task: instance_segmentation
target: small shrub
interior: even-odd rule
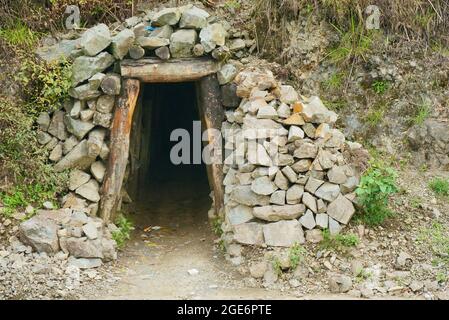
[[[68,92],[71,86],[71,80],[72,72],[71,63],[67,61],[51,64],[40,62],[28,57],[24,57],[20,70],[16,78],[23,86],[25,97],[27,104],[27,112],[34,115],[44,112],[54,111],[60,107],[62,102],[68,97]]]
[[[290,265],[291,269],[296,269],[300,262],[302,262],[304,258],[305,250],[302,246],[297,243],[296,243],[291,247],[290,248],[289,253],[289,257]]]
[[[396,184],[397,172],[393,169],[389,167],[385,167],[379,163],[371,163],[370,167],[361,178],[360,186],[357,188],[356,192],[359,202],[362,207],[363,213],[360,218],[368,225],[378,225],[383,223],[385,219],[393,214],[388,207],[388,201],[390,196],[398,191],[398,188]]]
[[[115,223],[119,230],[112,232],[112,237],[115,241],[119,249],[123,248],[126,243],[126,241],[130,239],[131,235],[131,231],[134,230],[133,223],[123,215],[120,215],[117,219]]]
[[[436,195],[441,196],[449,196],[449,180],[448,180],[441,178],[437,178],[439,177],[432,179],[429,183],[429,187]]]

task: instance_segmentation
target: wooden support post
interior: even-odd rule
[[[111,138],[110,153],[108,161],[107,171],[101,191],[102,199],[100,206],[100,215],[105,222],[109,222],[115,215],[121,194],[121,190],[125,174],[129,154],[130,134],[133,116],[140,90],[140,81],[133,79],[125,79],[123,86],[123,92],[118,101],[115,111],[114,117],[111,128]]]
[[[203,122],[207,129],[214,129],[221,131],[222,123],[224,119],[224,112],[221,101],[220,90],[219,84],[216,75],[212,74],[203,78],[198,81],[198,105]],[[214,192],[215,205],[214,209],[217,216],[221,214],[224,206],[223,168],[222,157],[219,163],[214,163],[208,166],[209,183]],[[217,137],[213,135],[211,131],[208,130],[208,138],[209,144],[214,144]],[[222,141],[220,141],[221,146]]]

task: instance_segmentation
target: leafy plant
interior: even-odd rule
[[[398,191],[398,188],[396,184],[397,172],[393,169],[389,167],[385,167],[380,163],[371,162],[371,166],[370,167],[361,178],[360,186],[357,188],[356,192],[359,202],[362,207],[363,214],[360,217],[367,225],[378,225],[383,223],[385,219],[393,214],[388,207],[388,201],[390,196]]]
[[[52,111],[58,109],[63,101],[68,97],[68,92],[71,86],[72,67],[70,61],[63,61],[60,63],[49,64],[37,61],[31,58],[25,58],[22,63],[20,70],[16,78],[23,86],[26,97],[28,109],[28,113],[35,114]]]
[[[222,227],[223,221],[221,217],[217,217],[213,219],[212,218],[211,224],[212,222],[212,229],[214,233],[218,236],[220,236],[223,234],[223,230]]]
[[[385,93],[387,91],[389,87],[389,83],[387,81],[383,80],[377,80],[372,83],[372,88],[374,91],[376,93],[380,95]]]
[[[289,256],[290,266],[292,269],[296,269],[296,268],[302,260],[303,261],[305,253],[305,249],[300,245],[297,243],[294,244],[294,245],[290,247],[289,252]]]
[[[34,117],[27,113],[22,104],[20,98],[12,102],[12,99],[0,96],[0,180],[9,182],[10,183],[2,186],[2,191],[6,194],[11,194],[16,191],[10,185],[25,186],[38,186],[45,191],[54,190],[57,194],[66,188],[68,176],[66,172],[60,173],[56,173],[48,163],[48,156],[45,149],[41,148],[36,141],[36,133],[33,129]]]
[[[442,272],[438,272],[436,275],[436,281],[439,283],[445,283],[447,280],[448,279],[446,273]]]
[[[372,108],[368,113],[365,118],[366,122],[372,127],[374,127],[379,124],[382,120],[384,115],[384,109],[378,109]]]
[[[117,219],[115,223],[119,230],[112,232],[112,237],[115,241],[119,249],[123,248],[126,243],[126,241],[130,239],[132,229],[133,230],[134,230],[133,223],[123,215],[120,215]]]
[[[448,180],[438,177],[433,179],[429,182],[429,187],[433,192],[439,196],[449,196],[449,180]]]

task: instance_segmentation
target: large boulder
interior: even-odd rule
[[[89,156],[88,149],[87,140],[83,140],[76,146],[66,155],[53,167],[56,172],[61,172],[67,169],[76,168],[84,170],[90,167],[93,162],[95,161],[95,157]]]
[[[209,25],[202,29],[200,33],[201,44],[204,46],[205,52],[209,53],[217,47],[215,46],[221,46],[225,45],[227,33],[222,24],[218,23],[213,24]]]
[[[110,45],[112,41],[110,31],[107,25],[103,24],[98,25],[93,27],[84,32],[80,39],[80,46],[85,54],[89,56],[94,56],[96,55],[105,49]]]
[[[268,205],[270,201],[270,197],[265,195],[259,195],[252,191],[251,186],[247,185],[243,186],[239,186],[235,187],[231,193],[231,199],[241,204],[249,206],[264,205]]]
[[[192,50],[197,40],[197,34],[195,30],[182,30],[182,29],[173,33],[170,38],[170,51],[173,58],[179,58],[190,57],[193,55]]]
[[[267,224],[263,226],[263,233],[266,245],[270,246],[283,247],[290,247],[296,243],[301,244],[305,242],[304,234],[302,228],[300,224],[297,220],[290,220],[286,221],[281,221]]]
[[[80,83],[90,78],[96,74],[105,70],[113,64],[115,60],[113,56],[107,52],[103,52],[94,57],[83,56],[76,58],[73,64],[72,69],[72,85],[75,86]]]
[[[263,225],[259,223],[255,222],[248,222],[250,223],[245,223],[234,226],[234,240],[237,242],[248,245],[262,245],[264,242],[262,227]]]
[[[49,254],[53,254],[59,251],[59,245],[57,232],[58,230],[58,226],[55,222],[45,218],[38,215],[20,224],[19,229],[19,236],[22,242],[30,246],[34,249],[39,252],[45,252]]]
[[[181,12],[179,8],[166,8],[161,10],[154,14],[152,18],[152,23],[154,26],[175,25],[178,23],[181,17]]]
[[[328,123],[332,124],[336,122],[338,117],[336,113],[327,109],[322,102],[318,97],[314,96],[315,97],[311,97],[308,103],[304,104],[301,113],[305,121],[319,124],[324,123]]]
[[[129,29],[124,29],[115,36],[112,38],[111,49],[112,54],[116,59],[121,60],[128,54],[129,50],[133,44],[134,43],[135,35],[133,31]]]
[[[63,40],[51,46],[44,46],[37,49],[36,53],[38,57],[50,64],[60,62],[66,60],[70,58],[74,58],[74,54],[76,50],[79,43],[79,39],[75,40]]]
[[[68,131],[79,139],[82,140],[86,135],[88,133],[95,127],[93,123],[89,122],[85,122],[71,118],[68,114],[64,118],[64,122],[66,126]]]
[[[328,205],[327,210],[328,215],[337,221],[344,224],[347,224],[350,220],[355,212],[355,209],[351,201],[350,201],[344,196],[340,194],[335,200]]]
[[[207,23],[207,19],[210,15],[206,11],[201,9],[194,6],[192,8],[185,10],[182,14],[179,25],[180,25],[180,28],[187,28],[200,29],[206,27]]]

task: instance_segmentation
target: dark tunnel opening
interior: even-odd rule
[[[194,121],[200,121],[200,113],[197,105],[196,84],[190,83],[162,84],[149,84],[144,87],[141,106],[142,110],[141,120],[146,128],[142,133],[141,142],[141,157],[146,160],[140,161],[139,178],[139,190],[138,205],[146,215],[154,217],[152,223],[163,223],[165,218],[158,222],[159,218],[176,215],[183,215],[192,218],[200,216],[202,221],[207,220],[207,212],[211,204],[209,196],[210,190],[207,174],[207,169],[202,160],[199,164],[193,163],[194,143],[202,150],[201,131],[195,135],[193,131]],[[179,143],[180,138],[176,141],[170,141],[172,132],[177,129],[185,129],[190,139],[190,163],[174,164],[170,156],[173,147]]]

